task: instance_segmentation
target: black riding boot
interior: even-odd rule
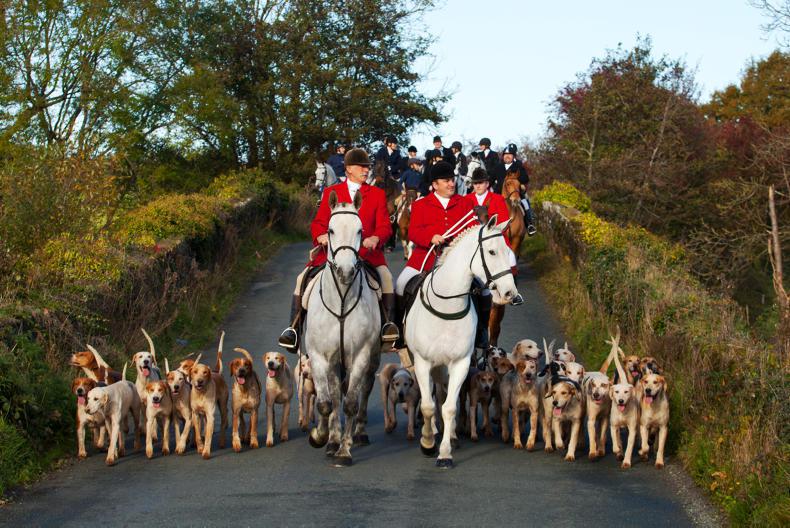
[[[406,344],[405,343],[404,327],[403,323],[405,308],[405,300],[403,295],[394,295],[395,299],[395,309],[393,317],[394,322],[398,330],[399,335],[398,339],[394,343],[392,347],[396,349],[405,348]]]
[[[533,236],[538,232],[534,224],[534,220],[532,210],[528,198],[522,198],[521,201],[522,208],[524,212],[527,231],[528,236]]]
[[[298,336],[296,328],[299,326],[299,320],[301,313],[301,295],[293,295],[290,317],[291,325],[282,332],[278,340],[278,345],[295,354],[298,346]]]
[[[489,339],[488,326],[492,304],[492,295],[480,295],[477,305],[478,319],[475,343],[475,348],[479,348],[485,351],[489,346]]]
[[[398,340],[400,336],[400,333],[397,325],[392,321],[396,313],[396,308],[395,293],[383,293],[381,302],[383,310],[384,322],[381,331],[381,340],[384,342],[394,342]]]

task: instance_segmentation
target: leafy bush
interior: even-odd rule
[[[574,208],[581,212],[589,212],[591,207],[591,199],[571,184],[560,181],[555,181],[536,192],[531,198],[537,205],[543,202],[548,201]]]
[[[161,240],[173,238],[200,238],[210,236],[219,224],[223,209],[231,206],[218,198],[199,194],[173,194],[162,196],[136,209],[130,211],[121,216],[116,223],[116,235],[122,243],[148,247],[153,246]]]
[[[28,275],[32,283],[77,287],[88,284],[105,286],[114,284],[120,279],[123,271],[124,257],[123,253],[114,247],[108,238],[101,236],[95,238],[79,237],[67,233],[46,242],[45,246],[37,251],[28,262]]]

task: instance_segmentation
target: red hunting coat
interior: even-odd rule
[[[497,215],[497,222],[500,223],[505,221],[510,218],[509,212],[503,196],[489,190],[482,205],[486,207],[490,218],[495,214]],[[478,201],[474,192],[473,192],[464,196],[464,199],[469,201],[470,205],[474,208],[478,205]],[[507,232],[504,233],[506,242],[512,250],[511,244]]]
[[[362,222],[362,240],[374,235],[380,239],[376,249],[372,250],[360,247],[359,251],[360,257],[374,266],[386,265],[386,259],[381,249],[392,234],[392,230],[387,209],[385,191],[363,183],[357,192],[361,193],[362,199],[359,215]],[[325,188],[316,216],[311,224],[311,233],[314,245],[318,246],[317,237],[327,233],[330,216],[329,197],[331,192],[335,190],[339,202],[348,203],[352,202],[346,181]],[[326,250],[317,253],[313,260],[308,263],[309,266],[317,266],[326,262]]]
[[[431,240],[435,234],[442,235],[472,209],[471,203],[458,195],[453,195],[450,199],[446,211],[434,193],[413,202],[408,233],[409,240],[416,245],[406,265],[419,270],[431,245]],[[436,254],[434,250],[428,257],[423,270],[428,272],[432,267]],[[476,221],[469,225],[478,225]]]

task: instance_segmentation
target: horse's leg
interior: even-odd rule
[[[492,303],[488,325],[489,329],[489,343],[496,347],[501,329],[501,323],[504,317],[505,306],[494,303]]]
[[[354,444],[361,446],[369,445],[370,441],[366,429],[368,418],[368,406],[369,398],[375,382],[375,374],[379,367],[380,363],[380,353],[374,353],[370,357],[369,363],[362,380],[358,414],[357,414],[353,438]],[[378,349],[378,345],[374,345],[374,349]]]
[[[452,439],[455,433],[455,418],[457,411],[457,403],[460,389],[468,373],[469,367],[469,358],[467,356],[455,361],[448,366],[448,376],[449,378],[446,398],[442,408],[442,413],[444,425],[444,429],[437,462],[437,467],[446,468],[452,467]]]
[[[350,466],[352,462],[352,458],[350,450],[353,443],[356,417],[360,410],[360,397],[362,396],[366,378],[368,375],[368,366],[361,366],[357,363],[348,374],[348,386],[346,392],[343,396],[343,410],[345,417],[345,423],[339,447],[333,457],[333,465],[340,467]],[[361,354],[366,354],[364,350]]]
[[[330,396],[329,381],[329,365],[325,358],[317,354],[311,355],[311,361],[314,384],[316,391],[316,405],[319,415],[316,426],[310,431],[309,438],[310,445],[316,448],[320,448],[326,445],[328,440],[328,422],[330,414],[332,411],[332,401]]]
[[[329,436],[326,451],[327,456],[334,456],[337,451],[340,447],[342,433],[340,415],[342,411],[343,393],[340,366],[339,363],[328,370],[328,385],[332,408],[328,420],[328,428]]]
[[[420,408],[423,418],[420,445],[422,452],[427,456],[434,456],[436,453],[434,426],[435,412],[435,403],[431,391],[430,364],[423,359],[418,354],[414,354],[414,374],[419,386],[421,395],[420,404]]]

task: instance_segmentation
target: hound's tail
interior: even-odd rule
[[[128,361],[124,361],[124,364],[122,372],[122,381],[126,381],[126,374],[128,365]],[[107,379],[105,376],[105,383],[107,383]]]
[[[221,374],[223,370],[222,357],[222,352],[225,333],[223,330],[220,337],[217,353],[217,357],[214,371]]]
[[[619,383],[628,383],[628,379],[623,368],[622,367],[619,358],[619,341],[620,335],[618,330],[617,336],[612,338],[612,347],[615,365],[619,376]]]
[[[142,332],[144,335],[149,345],[149,350],[152,355],[153,361],[154,366],[157,366],[157,362],[155,352],[155,347],[153,342],[151,338],[144,328],[141,328]]]

